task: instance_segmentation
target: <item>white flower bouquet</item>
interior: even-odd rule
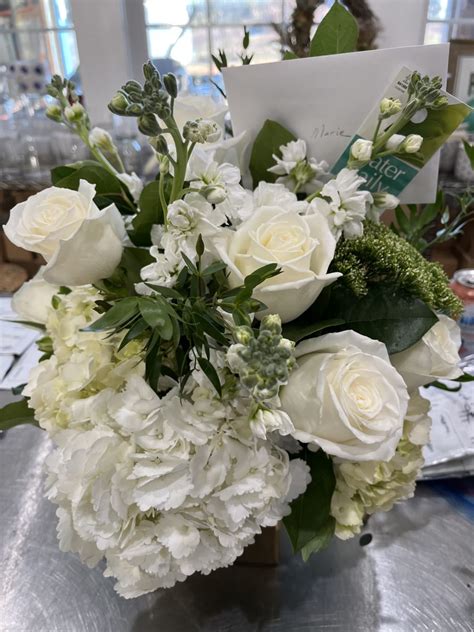
[[[155,151],[158,175],[148,184],[125,172],[117,149],[108,133],[92,126],[70,82],[54,76],[49,89],[56,102],[47,115],[76,132],[88,146],[94,159],[53,169],[53,186],[13,208],[4,232],[14,244],[43,255],[47,265],[14,296],[13,304],[22,319],[45,330],[38,344],[44,355],[21,390],[24,398],[0,411],[0,429],[31,422],[46,430],[55,446],[46,463],[48,499],[56,503],[61,550],[76,552],[91,567],[106,558],[105,575],[117,578],[116,590],[128,599],[233,563],[263,528],[283,520],[294,547],[305,559],[328,544],[334,535],[347,539],[360,531],[365,515],[390,509],[396,501],[412,496],[423,460],[422,449],[429,439],[429,405],[417,389],[440,378],[458,379],[460,335],[455,320],[462,308],[439,265],[428,261],[407,240],[379,222],[380,212],[397,204],[393,196],[370,194],[356,169],[346,168],[332,176],[325,161],[307,155],[306,142],[270,120],[256,139],[223,137],[224,110],[208,100],[179,97],[174,75],[161,76],[151,63],[144,65],[144,86],[131,80],[113,97],[109,108],[116,114],[134,117]],[[351,156],[358,164],[370,159],[371,147],[358,143]],[[381,117],[396,116],[400,108],[382,102]],[[437,82],[413,76],[436,91]],[[428,104],[415,93],[419,110]],[[420,142],[412,139],[406,151]]]

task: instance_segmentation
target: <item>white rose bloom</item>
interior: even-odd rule
[[[334,469],[336,477],[336,488],[331,501],[331,513],[336,520],[336,536],[342,539],[347,539],[360,532],[365,514],[372,514],[378,511],[389,511],[395,503],[413,496],[417,480],[424,462],[422,451],[424,446],[428,443],[431,424],[429,414],[430,403],[415,392],[410,398],[404,426],[403,436],[392,459],[388,462],[370,461],[362,463],[334,459]]]
[[[217,253],[227,265],[230,273],[229,282],[232,288],[241,285],[245,277],[266,264],[276,263],[281,267],[282,273],[265,281],[254,292],[254,297],[266,304],[269,310],[258,313],[259,319],[268,313],[278,314],[283,322],[288,322],[298,317],[311,306],[324,288],[335,281],[341,274],[327,272],[334,255],[336,242],[330,231],[327,219],[318,213],[308,216],[301,216],[291,210],[276,206],[262,206],[234,232],[229,230],[218,235],[214,242]]]
[[[392,458],[401,436],[408,402],[408,395],[405,383],[391,364],[385,345],[350,330],[344,332],[329,334],[300,343],[296,348],[297,368],[292,371],[287,385],[280,390],[281,408],[288,413],[295,428],[294,437],[316,448],[321,447],[327,454],[355,461],[388,460]]]
[[[351,156],[356,160],[361,162],[365,162],[370,161],[372,155],[373,147],[373,141],[365,140],[361,138],[355,141],[351,147]]]
[[[463,372],[459,367],[460,360],[459,351],[461,344],[461,336],[459,327],[454,320],[442,314],[438,314],[438,321],[416,344],[401,352],[391,356],[392,363],[404,379],[410,391],[427,384],[438,379],[455,379],[461,376]]]
[[[310,209],[315,209],[327,216],[332,230],[337,240],[343,233],[346,238],[354,238],[363,235],[363,222],[366,217],[369,206],[373,200],[372,195],[367,191],[358,189],[366,181],[354,170],[343,168],[336,177],[325,184],[321,191],[321,195],[326,199],[317,198],[310,204]]]
[[[62,549],[78,552],[89,565],[96,565],[103,555],[107,564],[104,575],[117,577],[116,589],[123,597],[130,598],[164,587],[168,587],[196,572],[207,574],[217,568],[232,564],[264,526],[274,526],[289,510],[288,504],[304,491],[310,479],[307,465],[299,459],[289,460],[288,454],[271,443],[248,435],[246,420],[236,417],[229,405],[213,396],[208,389],[196,386],[190,394],[192,401],[182,400],[176,387],[161,400],[141,378],[130,379],[123,391],[109,399],[108,408],[110,422],[84,429],[60,431],[55,437],[57,448],[48,460],[48,497],[58,505],[58,532]],[[247,428],[241,437],[239,428]]]
[[[125,232],[123,220],[114,204],[100,211],[93,201],[96,187],[81,179],[78,191],[55,187],[51,187],[32,196],[26,201],[18,204],[11,210],[9,220],[4,229],[7,236],[14,244],[26,249],[43,255],[47,262],[43,272],[44,279],[49,283],[67,285],[82,285],[95,282],[111,275],[120,261],[122,255]]]
[[[144,187],[144,185],[140,177],[133,171],[132,174],[128,174],[124,173],[118,174],[117,177],[122,183],[126,185],[134,201],[138,202]]]
[[[52,309],[52,297],[59,292],[59,286],[50,284],[45,281],[43,277],[44,267],[41,267],[35,276],[30,280],[24,283],[20,289],[13,295],[11,304],[13,309],[19,316],[23,320],[43,324],[47,321],[49,311]]]

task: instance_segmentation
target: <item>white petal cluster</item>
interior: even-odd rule
[[[141,345],[137,342],[131,343],[122,350],[117,350],[123,334],[111,336],[101,333],[80,331],[100,316],[95,309],[95,301],[101,296],[92,286],[83,286],[66,295],[58,295],[56,309],[50,308],[47,314],[46,329],[52,343],[54,354],[33,368],[23,394],[30,398],[29,404],[35,411],[35,417],[43,428],[52,434],[71,425],[89,425],[102,417],[103,407],[114,390],[121,387],[127,378],[134,374],[143,375],[144,365],[141,359]],[[86,411],[85,398],[89,398]]]
[[[182,255],[183,253],[193,262],[197,261],[196,245],[199,235],[205,240],[217,234],[219,228],[226,220],[225,214],[218,209],[213,207],[203,196],[197,193],[190,193],[182,200],[175,201],[168,207],[167,224],[166,232],[162,226],[157,226],[153,236],[156,245],[151,247],[150,252],[156,261],[141,269],[141,278],[146,282],[167,287],[173,286],[181,269],[186,265]],[[141,293],[150,293],[149,289],[143,283],[136,288]]]
[[[322,212],[327,217],[334,235],[338,240],[342,235],[349,239],[359,237],[363,234],[363,223],[373,200],[372,196],[368,191],[360,190],[361,185],[366,181],[354,170],[343,168],[336,177],[325,184],[321,191],[322,198],[316,198],[311,204],[311,210]]]
[[[131,598],[162,587],[168,587],[196,572],[206,574],[217,568],[232,564],[263,527],[274,525],[289,512],[288,503],[304,491],[309,480],[308,468],[301,460],[289,460],[287,452],[251,434],[247,420],[236,416],[230,405],[216,398],[209,389],[197,386],[182,400],[176,388],[160,399],[140,376],[131,376],[123,390],[114,393],[104,405],[102,419],[86,428],[70,428],[55,434],[57,448],[48,460],[48,497],[58,504],[59,530],[61,549],[77,552],[86,563],[93,566],[104,556],[107,564],[104,575],[117,577],[116,589],[122,596]]]
[[[334,463],[334,469],[336,477],[336,488],[331,501],[331,512],[336,520],[336,535],[342,539],[347,539],[360,532],[365,515],[380,511],[389,511],[396,502],[413,496],[417,479],[424,462],[422,454],[423,447],[428,443],[431,424],[429,415],[430,403],[416,392],[411,396],[405,421],[403,435],[393,458],[387,462],[378,461],[356,462],[345,461],[336,459]]]
[[[277,183],[283,184],[293,191],[304,191],[310,193],[320,190],[327,179],[329,164],[325,161],[318,161],[314,158],[307,158],[307,146],[305,140],[299,139],[279,147],[282,158],[276,155],[272,155],[276,164],[267,170],[279,176]]]

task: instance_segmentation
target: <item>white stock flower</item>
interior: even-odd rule
[[[289,189],[295,189],[311,193],[322,188],[328,172],[328,164],[325,160],[319,162],[313,158],[307,159],[307,146],[305,140],[299,139],[279,147],[282,158],[280,158],[276,155],[272,155],[276,164],[268,169],[269,172],[281,176],[277,179],[277,183],[285,184]]]
[[[454,379],[462,375],[462,371],[459,367],[460,360],[459,351],[461,344],[461,336],[459,326],[454,320],[443,314],[438,314],[438,320],[422,338],[414,345],[403,351],[391,356],[391,362],[402,376],[410,391],[427,384],[438,379]]]
[[[226,221],[226,217],[218,208],[214,208],[200,195],[196,193],[191,193],[186,195],[184,199],[173,202],[168,208],[168,226],[166,231],[161,228],[153,233],[156,244],[150,248],[150,254],[157,260],[141,269],[141,279],[146,282],[171,287],[175,282],[178,274],[186,264],[182,256],[183,252],[194,263],[197,259],[196,244],[200,234],[206,246],[209,239],[218,233],[219,227]],[[140,284],[136,289],[141,293],[148,293],[146,287]],[[209,256],[206,252],[204,256],[206,262]]]
[[[298,201],[296,194],[290,191],[282,183],[268,183],[261,180],[253,192],[249,191],[242,206],[236,210],[235,216],[237,220],[244,221],[248,219],[261,207],[279,207],[297,213],[305,213],[308,208],[308,203],[304,201]]]
[[[365,514],[372,514],[378,511],[389,511],[395,503],[413,496],[417,480],[424,462],[422,451],[424,446],[428,443],[431,424],[429,414],[430,404],[416,392],[410,398],[402,438],[392,459],[387,462],[370,461],[362,463],[334,459],[334,469],[336,477],[336,487],[331,502],[331,513],[336,520],[336,536],[342,539],[347,539],[360,532]]]
[[[392,458],[401,436],[409,396],[405,384],[391,364],[385,345],[348,329],[344,332],[329,334],[300,343],[295,349],[298,366],[290,375],[288,384],[280,390],[281,408],[288,413],[295,428],[294,437],[316,448],[320,447],[328,454],[355,461],[388,460]]]
[[[240,184],[241,175],[239,169],[230,163],[217,163],[214,159],[213,153],[206,152],[199,148],[194,150],[188,163],[187,169],[186,178],[190,183],[190,187],[194,189],[198,189],[202,196],[204,196],[208,202],[217,205],[236,195],[241,196],[243,189]]]
[[[293,209],[289,210],[279,206],[262,206],[235,231],[222,231],[214,241],[216,250],[221,259],[227,264],[230,273],[229,280],[231,288],[242,284],[245,277],[266,264],[276,263],[281,267],[282,273],[265,281],[254,291],[253,296],[267,305],[268,310],[258,313],[259,319],[268,313],[278,314],[284,323],[296,318],[312,305],[323,289],[339,277],[340,273],[327,273],[334,254],[336,242],[330,231],[326,218],[316,213],[306,216],[300,216]]]
[[[373,141],[367,140],[361,138],[355,141],[351,147],[351,157],[356,160],[361,162],[365,162],[370,161],[372,155],[373,147]]]
[[[130,173],[132,174],[122,173],[117,175],[117,177],[128,189],[134,201],[138,202],[144,187],[144,185],[140,177],[134,172]]]
[[[82,285],[95,282],[111,275],[120,261],[122,255],[125,232],[123,221],[119,212],[113,204],[100,211],[93,201],[96,187],[81,179],[78,191],[55,187],[47,188],[15,206],[11,211],[9,220],[4,228],[6,236],[15,244],[26,249],[43,255],[47,262],[43,272],[44,279],[49,283],[67,285]]]
[[[373,202],[370,206],[366,216],[368,219],[379,224],[381,215],[387,210],[393,210],[399,206],[400,200],[395,196],[385,192],[379,192],[377,193],[373,193]]]
[[[388,140],[385,146],[386,149],[392,151],[398,150],[406,138],[406,136],[399,134],[393,134]]]
[[[225,104],[214,101],[211,97],[181,94],[174,101],[173,115],[179,130],[182,130],[187,122],[202,118],[216,122],[220,128],[224,128],[224,122],[225,116],[228,110]]]
[[[214,397],[207,388],[196,387],[187,394],[192,400],[180,399],[178,389],[173,389],[161,400],[140,377],[129,380],[124,390],[112,396],[107,405],[110,420],[87,428],[63,430],[55,436],[57,448],[48,460],[48,497],[58,505],[58,532],[62,549],[78,552],[89,565],[95,565],[104,555],[107,566],[103,574],[117,578],[116,590],[124,597],[131,598],[164,587],[168,587],[196,572],[207,574],[214,569],[232,564],[264,526],[274,526],[289,510],[288,503],[304,491],[310,479],[307,466],[299,459],[289,460],[288,454],[271,443],[241,432],[247,420],[236,418],[228,404]]]
[[[11,304],[13,309],[19,316],[22,320],[44,324],[46,323],[49,311],[52,309],[52,298],[59,291],[59,286],[50,284],[45,281],[43,277],[44,266],[42,266],[34,277],[30,280],[24,283],[18,291],[13,295]]]
[[[109,132],[99,127],[94,127],[89,133],[89,141],[92,146],[108,152],[112,151],[114,149],[114,145],[112,137]]]
[[[400,100],[396,98],[383,98],[380,103],[380,113],[384,115],[387,118],[396,114],[400,112],[402,108],[402,104]]]
[[[422,136],[415,134],[411,134],[407,136],[402,145],[402,150],[409,154],[416,153],[421,149],[424,140]]]
[[[326,183],[320,192],[324,199],[317,198],[310,204],[310,210],[315,209],[322,213],[327,217],[335,237],[339,239],[342,234],[347,238],[355,238],[363,235],[363,222],[366,217],[369,206],[373,199],[370,192],[358,189],[366,181],[354,170],[343,168],[335,178]]]
[[[222,128],[214,121],[199,118],[194,121],[188,121],[183,128],[183,138],[193,143],[214,143],[218,142],[222,135]]]
[[[276,432],[283,436],[292,435],[294,431],[294,427],[288,414],[281,410],[259,409],[254,417],[250,421],[250,427],[254,435],[262,439],[267,439],[267,433]]]

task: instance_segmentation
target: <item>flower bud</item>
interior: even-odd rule
[[[415,134],[410,134],[404,141],[402,145],[402,150],[410,154],[417,153],[421,149],[423,142],[423,137],[419,135]]]
[[[380,112],[383,117],[387,118],[396,114],[400,112],[402,108],[401,100],[397,99],[389,98],[383,98],[380,104]]]
[[[204,143],[208,142],[210,143],[217,142],[221,135],[222,131],[218,124],[210,120],[198,119],[194,121],[189,121],[184,125],[183,132],[183,138],[193,143]]]
[[[202,188],[201,192],[205,197],[208,202],[212,204],[218,204],[224,201],[227,197],[227,193],[224,187],[219,185],[212,185]]]
[[[115,148],[112,137],[107,131],[103,129],[98,127],[94,127],[89,133],[89,141],[92,146],[100,149],[107,152],[113,152]]]
[[[448,98],[445,96],[441,96],[441,95],[435,99],[428,107],[431,109],[436,110],[445,108],[449,103]]]
[[[65,118],[70,122],[76,122],[80,120],[84,117],[85,111],[84,107],[79,103],[77,102],[72,105],[65,108],[64,113]]]
[[[147,139],[152,148],[158,153],[167,156],[169,152],[168,144],[163,136],[154,136]]]
[[[117,92],[112,99],[108,105],[109,110],[114,114],[121,115],[125,114],[126,109],[129,104],[128,100],[123,93]]]
[[[168,73],[163,76],[163,83],[165,88],[168,93],[172,98],[176,98],[178,94],[178,88],[176,76],[172,73]]]
[[[138,120],[138,127],[141,133],[147,136],[156,136],[162,131],[158,123],[156,116],[152,113],[147,113],[140,116]]]
[[[385,146],[387,150],[394,151],[399,150],[402,143],[405,141],[406,137],[403,135],[397,134],[395,134],[390,137]]]
[[[395,196],[391,194],[384,192],[380,192],[376,193],[373,193],[374,205],[375,207],[380,208],[386,210],[394,210],[399,204],[399,199]]]
[[[56,104],[51,104],[46,110],[46,116],[50,119],[57,122],[61,122],[62,118],[62,111],[60,106]]]
[[[373,147],[373,141],[367,140],[361,138],[354,142],[351,148],[351,157],[356,160],[362,162],[366,162],[370,161],[372,155]]]
[[[281,320],[278,314],[271,314],[264,317],[261,322],[260,329],[261,331],[266,330],[270,331],[272,333],[279,335],[281,334]]]
[[[251,328],[246,326],[240,326],[234,330],[234,337],[237,342],[241,344],[246,345],[255,337]]]

